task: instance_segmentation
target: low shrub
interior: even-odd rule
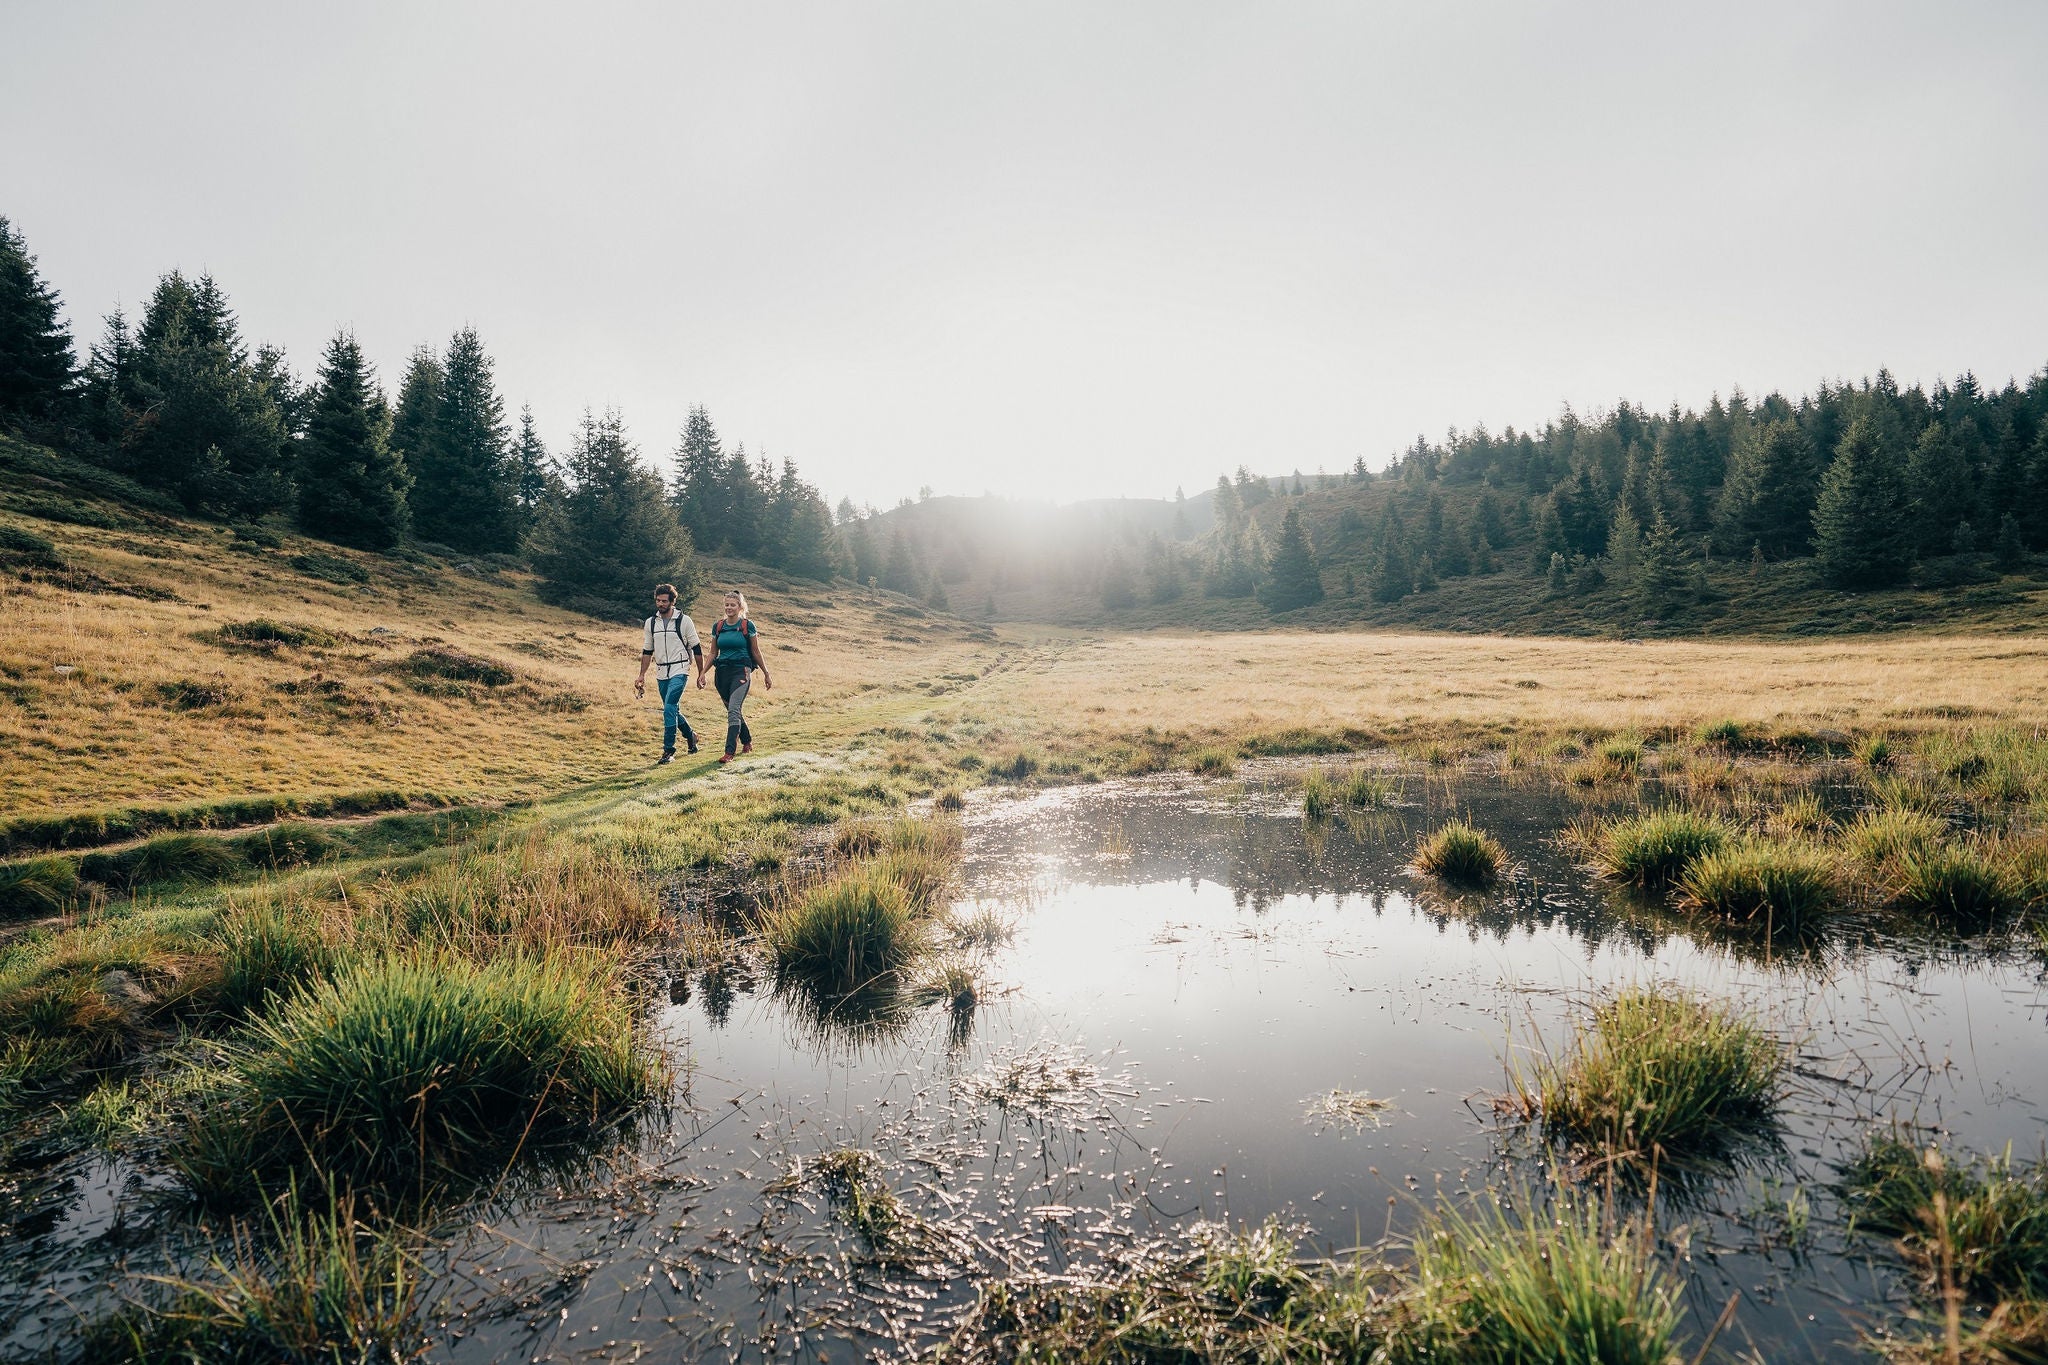
[[[309,647],[331,647],[339,643],[339,637],[324,628],[306,624],[259,618],[247,621],[224,623],[215,634],[223,642],[264,647],[304,648]]]
[[[555,955],[502,957],[483,964],[440,951],[373,960],[302,988],[248,1028],[227,1050],[226,1072],[215,1094],[199,1097],[169,1152],[172,1164],[203,1201],[230,1204],[250,1197],[263,1176],[307,1170],[341,1186],[415,1198],[497,1176],[517,1153],[588,1135],[646,1099],[655,1083],[655,1068],[638,1048],[632,1003],[612,987],[602,964]]]
[[[340,585],[352,585],[367,584],[370,580],[369,572],[350,559],[326,553],[314,552],[294,555],[287,561],[292,568],[311,577]]]
[[[1563,1057],[1543,1057],[1531,1075],[1515,1074],[1509,1105],[1525,1119],[1540,1119],[1548,1133],[1593,1147],[1642,1155],[1722,1152],[1770,1123],[1778,1099],[1785,1057],[1783,1048],[1760,1029],[1723,1007],[1674,990],[1628,989],[1595,1008],[1590,1026],[1577,1029]]]
[[[515,673],[503,665],[456,650],[439,647],[423,647],[412,652],[400,665],[401,669],[416,679],[435,679],[453,682],[477,683],[490,688],[506,686],[515,681]]]
[[[228,878],[245,869],[234,844],[221,838],[197,834],[183,833],[158,836],[130,849],[110,854],[88,854],[80,861],[79,872],[86,879],[126,889],[212,882]]]
[[[1025,781],[1038,772],[1043,765],[1039,755],[1032,750],[1018,749],[992,763],[989,770],[992,775],[1001,779],[1017,782]]]
[[[1750,840],[1730,844],[1694,859],[1676,881],[1680,902],[1688,908],[1740,923],[1760,923],[1774,931],[1793,931],[1828,910],[1836,899],[1836,868],[1826,852],[1806,844],[1764,840]]]
[[[1702,856],[1719,851],[1732,837],[1726,825],[1714,816],[1683,809],[1672,808],[1620,819],[1600,829],[1594,837],[1593,861],[1601,875],[1648,890],[1659,890],[1673,883],[1689,865]]]
[[[42,858],[0,866],[0,917],[40,917],[61,913],[69,908],[77,891],[78,871],[68,859]]]
[[[1419,843],[1412,865],[1417,871],[1460,887],[1483,888],[1493,885],[1506,867],[1507,855],[1502,845],[1490,835],[1461,820],[1454,820],[1426,836]]]
[[[156,683],[153,690],[163,703],[177,710],[190,711],[224,707],[235,699],[234,691],[225,678],[202,679],[182,679]]]
[[[25,567],[60,568],[63,562],[54,543],[44,537],[17,526],[0,522],[0,565]]]

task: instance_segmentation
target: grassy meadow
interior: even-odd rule
[[[1591,868],[1668,914],[1778,930],[1853,903],[1963,925],[2048,912],[2048,639],[2036,634],[1892,634],[1789,643],[1322,632],[1110,633],[968,623],[865,588],[801,583],[722,563],[694,608],[701,625],[728,583],[748,591],[777,684],[750,701],[757,753],[719,770],[715,695],[688,696],[706,752],[658,769],[659,705],[632,699],[639,632],[542,606],[519,566],[425,553],[364,556],[268,530],[228,530],[79,493],[63,518],[15,450],[0,521],[43,544],[0,584],[0,1162],[25,1171],[86,1147],[155,1163],[171,1190],[228,1238],[209,1272],[136,1287],[128,1310],[87,1333],[102,1358],[299,1358],[402,1347],[417,1330],[411,1232],[532,1165],[557,1170],[632,1126],[687,1058],[663,1055],[643,1022],[665,964],[750,949],[824,1018],[976,1003],[977,958],[1003,929],[946,911],[962,792],[975,786],[1083,782],[1175,769],[1224,777],[1258,756],[1306,755],[1305,820],[1384,806],[1388,788],[1348,754],[1444,774],[1475,763],[1578,789],[1661,781],[1674,810],[1564,831]],[[1441,1215],[1400,1271],[1304,1268],[1281,1232],[1216,1230],[1196,1247],[1135,1253],[1093,1285],[991,1282],[950,1348],[959,1359],[1125,1359],[1114,1345],[1142,1328],[1152,1357],[1441,1359],[1445,1343],[1504,1333],[1456,1359],[1520,1360],[1518,1337],[1617,1323],[1626,1360],[1672,1358],[1675,1295],[1636,1229],[1574,1196],[1547,1225],[1481,1207]],[[1694,1001],[1631,996],[1609,1002],[1511,1087],[1503,1107],[1568,1144],[1679,1153],[1769,1121],[1781,1057],[1741,1020]],[[1416,849],[1421,874],[1482,890],[1507,870],[1487,831],[1454,823]],[[907,1236],[857,1153],[828,1183],[872,1242]],[[2039,1323],[2031,1274],[1984,1271],[1969,1291],[2015,1305],[2001,1322]],[[1650,1125],[1639,1116],[1642,1094],[1677,1074],[1688,1089]],[[1848,818],[1814,796],[1822,772],[1860,793]],[[1987,1201],[2017,1178],[2007,1164],[1952,1192]],[[1871,1187],[1917,1168],[1885,1148]],[[1912,1213],[1885,1222],[1926,1262]]]

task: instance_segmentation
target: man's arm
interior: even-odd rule
[[[640,658],[638,675],[634,684],[635,696],[644,696],[644,687],[646,675],[653,657],[652,623],[643,628],[643,649]]]

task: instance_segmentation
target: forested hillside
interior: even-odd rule
[[[1379,622],[1492,629],[1823,630],[2022,616],[2036,607],[2040,551],[2048,548],[2048,371],[1992,393],[1968,375],[1928,390],[1899,387],[1887,374],[1798,397],[1715,397],[1704,409],[1651,413],[1627,403],[1585,417],[1567,411],[1538,432],[1452,432],[1439,442],[1419,441],[1378,473],[1360,463],[1344,475],[1224,476],[1201,502],[1207,533],[1101,515],[1023,543],[990,536],[972,507],[913,506],[886,513],[869,534],[903,539],[902,558],[930,569],[955,609],[1004,617],[1080,622],[1238,624],[1276,613],[1303,623]]]
[[[724,554],[818,582],[851,577],[969,617],[1077,624],[1235,626],[1277,615],[1308,626],[1371,623],[1520,631],[1810,631],[2028,619],[2048,538],[2048,370],[1993,391],[1968,374],[1930,390],[1899,386],[1887,373],[1798,396],[1714,396],[1703,409],[1565,411],[1538,431],[1476,429],[1418,442],[1376,472],[1361,458],[1344,474],[1272,475],[1282,460],[1258,454],[1193,497],[1044,503],[924,496],[884,511],[829,502],[787,458],[777,465],[726,442],[703,407],[693,409],[664,471],[637,448],[618,412],[587,413],[560,454],[548,450],[529,411],[512,423],[483,339],[465,326],[440,347],[418,347],[389,395],[351,333],[337,330],[308,379],[275,347],[249,346],[219,284],[173,270],[157,282],[137,323],[115,311],[83,359],[25,241],[0,217],[0,425],[127,480],[181,513],[241,526],[283,528],[362,551],[439,550],[531,566],[544,600],[598,616],[634,617],[651,582],[672,579],[688,597],[702,581],[699,554]]]

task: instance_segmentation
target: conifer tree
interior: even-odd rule
[[[35,257],[28,253],[26,240],[4,215],[0,215],[0,422],[49,421],[65,415],[73,399],[76,367],[72,338],[60,319],[60,296],[40,276]]]
[[[1546,573],[1546,594],[1552,598],[1562,598],[1569,592],[1571,583],[1570,568],[1565,556],[1562,552],[1553,552],[1550,556]]]
[[[445,388],[445,373],[439,358],[430,347],[423,345],[415,348],[409,357],[392,418],[388,442],[411,473],[420,462],[430,460],[429,451]]]
[[[1618,504],[1612,518],[1606,551],[1610,564],[1610,578],[1625,587],[1633,586],[1642,559],[1643,543],[1641,527],[1633,510],[1625,500]]]
[[[907,595],[914,595],[919,591],[923,575],[917,555],[901,524],[893,529],[888,557],[880,575],[881,587]]]
[[[1932,556],[1950,553],[1955,548],[1958,528],[1966,522],[1976,501],[1972,470],[1962,448],[1941,423],[1933,421],[1921,433],[1906,467],[1906,482],[1912,505],[1914,539],[1920,555]]]
[[[1290,506],[1283,517],[1279,538],[1275,546],[1259,596],[1269,611],[1283,612],[1320,602],[1324,595],[1319,566],[1301,521],[1299,508]]]
[[[1654,518],[1642,539],[1639,559],[1632,582],[1623,581],[1622,586],[1632,590],[1641,608],[1652,615],[1660,615],[1672,607],[1689,588],[1691,564],[1678,530],[1661,514]]]
[[[1747,427],[1735,444],[1716,514],[1713,532],[1723,553],[1738,553],[1743,546],[1761,546],[1766,557],[1779,559],[1806,554],[1813,530],[1812,509],[1818,486],[1819,471],[1812,440],[1793,420],[1783,419]]]
[[[442,392],[432,426],[418,453],[407,451],[408,468],[415,478],[414,523],[423,538],[471,553],[511,552],[518,544],[517,473],[512,466],[503,403],[495,388],[492,363],[475,329],[466,327],[453,334],[442,362]]]
[[[1438,590],[1439,582],[1432,556],[1425,551],[1417,560],[1413,578],[1415,591],[1421,594]]]
[[[930,575],[924,598],[925,606],[942,611],[950,609],[949,599],[942,580],[935,570]]]
[[[719,544],[715,529],[722,520],[724,499],[721,484],[726,458],[719,435],[705,408],[696,405],[689,412],[674,459],[675,477],[670,497],[679,518],[707,550]]]
[[[537,521],[541,505],[562,490],[561,476],[540,435],[529,406],[522,406],[518,431],[512,445],[512,464],[516,474],[516,505],[521,536],[530,534]]]
[[[103,338],[90,349],[83,387],[85,427],[91,438],[110,447],[123,438],[141,404],[139,385],[139,349],[124,312],[119,308],[105,317]]]
[[[702,574],[688,534],[663,499],[660,479],[641,463],[616,410],[596,416],[587,411],[565,459],[565,492],[545,503],[529,547],[543,597],[550,602],[611,620],[637,620],[653,583],[674,582],[683,603],[694,599]]]
[[[407,491],[411,482],[402,461],[388,446],[386,414],[370,367],[352,333],[338,331],[326,351],[311,406],[300,459],[298,520],[309,534],[346,544],[382,550],[401,541],[409,525]]]
[[[292,498],[291,453],[276,373],[263,374],[251,365],[226,299],[209,275],[193,283],[174,271],[158,283],[138,334],[134,365],[136,406],[122,437],[123,461],[140,480],[174,492],[191,510],[219,516],[257,516],[287,508]]]
[[[1815,558],[1823,579],[1833,586],[1852,588],[1884,587],[1902,581],[1910,561],[1911,541],[1907,494],[1897,460],[1872,416],[1862,413],[1852,419],[1823,480],[1814,511]]]
[[[1101,600],[1104,607],[1113,610],[1119,610],[1135,606],[1137,597],[1134,575],[1120,547],[1112,546],[1109,550],[1103,573],[1101,589]]]
[[[2002,517],[1993,547],[1993,564],[2000,572],[2007,573],[2015,572],[2024,566],[2026,556],[2018,518],[2010,511]]]

